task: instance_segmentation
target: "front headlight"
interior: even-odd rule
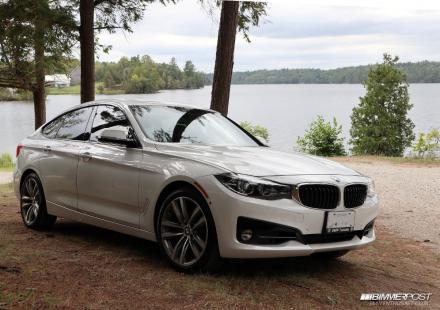
[[[256,198],[270,200],[285,199],[292,199],[292,186],[283,184],[252,176],[228,173],[216,175],[214,176],[225,186],[229,189],[241,195]]]
[[[367,185],[368,187],[367,192],[367,196],[370,198],[374,197],[376,195],[375,188],[375,184],[373,180],[371,179],[370,178]]]

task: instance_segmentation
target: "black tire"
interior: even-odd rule
[[[330,260],[331,259],[336,259],[345,255],[350,251],[348,250],[339,250],[341,251],[337,251],[323,252],[314,254],[314,258],[315,257],[319,259],[326,259]]]
[[[26,227],[37,230],[48,230],[52,228],[56,221],[57,217],[47,213],[46,201],[42,185],[38,177],[35,173],[31,173],[26,175],[20,186],[20,209],[23,222]]]
[[[165,256],[167,260],[176,270],[187,273],[201,272],[210,273],[214,273],[219,271],[223,265],[223,261],[220,257],[215,226],[213,218],[209,208],[204,198],[195,190],[189,187],[183,187],[174,191],[167,196],[160,205],[158,214],[155,222],[157,240],[162,252]],[[193,247],[196,243],[193,235],[200,233],[195,230],[190,232],[187,236],[181,235],[175,237],[178,241],[173,249],[170,248],[169,242],[164,235],[171,232],[165,230],[165,222],[169,223],[169,213],[175,212],[168,211],[171,205],[176,199],[180,201],[180,197],[186,199],[185,204],[195,202],[201,209],[206,220],[207,234],[206,239],[207,241],[206,246],[199,258],[187,265],[176,262],[172,257],[171,251],[178,247],[177,245],[182,239],[186,237],[190,244],[192,239],[192,245],[186,247],[195,258]],[[178,233],[182,230],[183,235],[185,229],[182,224],[181,228],[171,227]],[[187,218],[189,217],[188,225],[191,226],[191,217],[187,213]],[[177,207],[182,211],[182,204]],[[176,216],[173,225],[178,221]],[[188,242],[184,241],[183,247]],[[199,251],[202,248],[197,245]],[[184,257],[189,257],[188,254]],[[187,205],[185,208],[189,208]]]

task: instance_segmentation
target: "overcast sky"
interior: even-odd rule
[[[262,69],[297,68],[332,68],[380,62],[383,52],[399,55],[402,61],[440,60],[440,0],[432,0],[273,0],[269,1],[268,14],[260,27],[251,29],[251,43],[246,43],[240,34],[237,39],[234,71]],[[108,54],[100,54],[99,60],[110,61],[118,60],[121,56],[149,55],[156,61],[168,63],[171,57],[175,57],[181,66],[186,60],[192,60],[198,69],[207,72],[213,72],[214,64],[219,12],[215,12],[214,16],[209,15],[206,8],[202,8],[199,0],[180,0],[177,5],[163,6],[159,4],[153,4],[148,7],[143,20],[134,26],[134,33],[100,34],[101,43],[114,46]]]

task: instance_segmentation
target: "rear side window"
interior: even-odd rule
[[[89,108],[78,109],[67,113],[61,116],[57,119],[60,123],[56,136],[57,139],[62,139],[79,140],[81,141],[88,140],[89,135],[86,131],[86,127],[92,111],[94,107],[87,107]]]
[[[60,127],[62,119],[59,117],[48,124],[43,128],[42,132],[44,136],[50,139],[54,139]]]
[[[90,141],[97,142],[106,142],[103,140],[101,140],[101,136],[104,132],[108,131],[117,130],[121,132],[125,135],[124,139],[136,139],[134,131],[131,125],[126,116],[119,108],[111,106],[98,106],[96,113],[94,117],[93,124],[91,130],[91,134]]]

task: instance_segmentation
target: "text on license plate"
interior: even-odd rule
[[[345,211],[341,212],[328,212],[327,214],[326,233],[335,233],[350,232],[354,230],[355,215],[355,211]]]

